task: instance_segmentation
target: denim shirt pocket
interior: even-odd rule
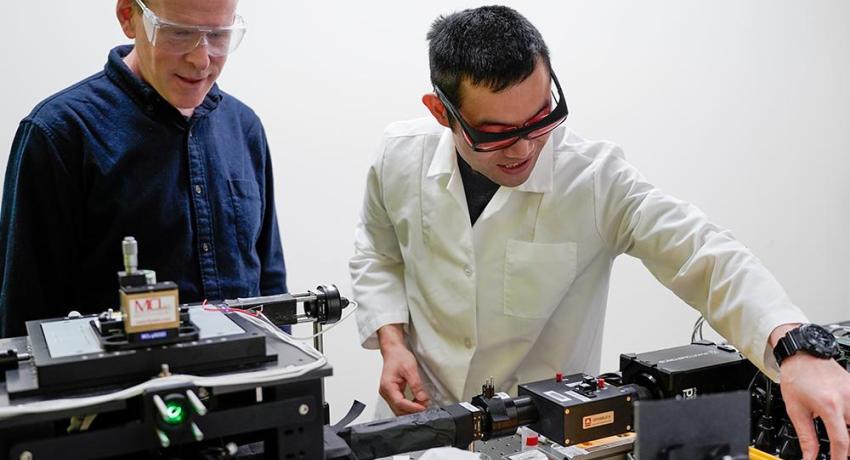
[[[575,242],[555,243],[538,243],[515,240],[509,240],[506,248],[504,280],[504,315],[530,319],[545,319],[549,317],[564,297],[575,278],[577,261],[577,246]]]
[[[262,204],[260,196],[258,184],[253,180],[238,180],[232,179],[228,181],[234,217],[235,233],[241,249],[250,253],[258,238],[261,226],[262,214]]]

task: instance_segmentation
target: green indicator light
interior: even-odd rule
[[[166,417],[163,419],[166,423],[174,425],[179,424],[185,421],[186,417],[186,413],[183,407],[179,404],[172,402],[166,403]]]

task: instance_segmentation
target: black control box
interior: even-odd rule
[[[623,383],[636,384],[646,388],[654,399],[672,398],[677,396],[689,399],[704,394],[741,390],[746,390],[758,370],[732,346],[723,344],[719,345],[706,341],[700,341],[688,345],[644,353],[632,354],[622,354],[620,358],[620,368]]]
[[[633,385],[614,386],[594,377],[582,374],[578,374],[562,377],[558,374],[555,378],[519,385],[518,396],[530,396],[539,414],[538,421],[530,425],[530,428],[560,444],[570,445],[624,433],[633,430],[633,404],[638,398],[638,387]]]

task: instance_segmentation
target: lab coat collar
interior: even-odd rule
[[[516,187],[515,190],[529,192],[544,193],[553,191],[553,177],[554,159],[553,142],[551,134],[543,147],[540,153],[529,178],[522,184]]]
[[[513,188],[512,190],[541,193],[550,192],[553,187],[553,177],[554,157],[552,136],[550,136],[540,153],[536,164],[531,174],[525,183]],[[451,130],[446,128],[443,132],[436,148],[435,153],[427,174],[428,178],[441,175],[460,176],[457,164],[454,140]]]
[[[455,153],[455,147],[451,129],[445,128],[441,136],[437,146],[428,172],[427,177],[432,177],[445,174],[452,175],[457,168],[457,163]]]

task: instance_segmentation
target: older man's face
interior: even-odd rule
[[[133,14],[131,26],[135,36],[135,63],[129,62],[130,66],[167,101],[187,115],[202,102],[219,75],[226,61],[226,56],[211,56],[203,44],[187,52],[177,53],[152,45],[146,34],[142,14],[136,9]],[[145,3],[156,16],[168,22],[191,26],[223,27],[233,24],[237,0],[147,0]]]

